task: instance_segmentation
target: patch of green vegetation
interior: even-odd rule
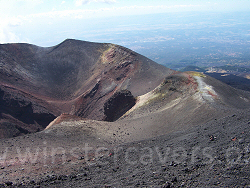
[[[206,75],[200,72],[190,71],[188,72],[187,73],[193,76],[204,77],[206,77]]]
[[[108,60],[106,58],[106,54],[113,48],[114,48],[115,45],[111,44],[110,43],[108,48],[104,50],[105,49],[100,49],[98,50],[102,53],[101,58],[101,62],[104,64],[108,62]]]
[[[163,98],[165,97],[166,93],[156,93],[152,95],[144,105],[147,105],[155,101],[159,101]]]

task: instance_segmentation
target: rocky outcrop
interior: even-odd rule
[[[104,105],[104,112],[105,116],[104,120],[107,121],[114,121],[118,119],[130,109],[135,105],[136,100],[129,90],[123,90],[122,91],[116,92]]]
[[[0,129],[1,131],[0,138],[13,137],[25,134],[30,133],[36,132],[44,129],[56,116],[53,112],[52,107],[44,101],[35,98],[25,93],[16,90],[12,88],[4,87],[0,87]]]

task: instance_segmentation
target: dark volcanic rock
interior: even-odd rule
[[[48,48],[42,48],[26,44],[18,44],[0,45],[0,124],[4,125],[0,131],[1,137],[9,137],[23,133],[36,132],[38,127],[44,128],[50,116],[43,115],[59,116],[43,131],[14,138],[1,139],[0,150],[1,171],[0,176],[0,186],[7,186],[5,182],[11,182],[9,186],[38,187],[171,187],[247,187],[250,183],[249,177],[250,141],[249,123],[250,93],[237,90],[210,77],[196,72],[178,73],[163,67],[144,57],[126,48],[110,44],[99,44],[73,40],[67,40],[57,46]],[[95,121],[97,120],[115,121],[116,122]]]
[[[0,107],[1,105],[0,113],[8,114],[22,122],[28,124],[33,124],[36,122],[35,121],[40,125],[45,128],[55,117],[55,116],[44,109],[40,109],[38,113],[35,108],[34,105],[38,105],[31,100],[30,101],[28,97],[23,96],[22,98],[20,94],[18,96],[14,96],[9,93],[5,92],[0,88]],[[40,108],[44,108],[41,105]]]
[[[35,132],[38,130],[42,130],[56,117],[63,113],[79,116],[85,118],[96,120],[103,120],[105,116],[103,106],[115,92],[123,89],[127,89],[135,96],[143,95],[158,86],[166,76],[175,72],[144,57],[124,47],[112,44],[98,43],[93,43],[84,41],[68,39],[55,46],[45,48],[29,44],[0,44],[0,125],[4,122],[8,123],[1,127],[3,133],[0,137],[12,137],[13,135],[6,136],[4,129],[9,125],[15,134]],[[116,119],[122,113],[120,112],[111,119]]]
[[[0,128],[1,132],[0,134],[0,138],[13,137],[29,133],[36,132],[42,130],[56,117],[53,110],[48,110],[52,107],[44,101],[34,98],[29,95],[19,91],[17,91],[7,87],[0,87]]]
[[[105,116],[106,116],[104,120],[107,121],[114,121],[118,119],[119,118],[131,108],[135,105],[135,102],[136,100],[129,90],[123,90],[122,91],[116,92],[104,105],[104,112]]]

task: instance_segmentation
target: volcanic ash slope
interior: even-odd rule
[[[121,143],[141,140],[167,134],[174,132],[188,129],[194,126],[198,125],[233,114],[236,110],[243,110],[250,107],[250,100],[249,93],[235,89],[217,80],[199,73],[193,72],[188,72],[184,73],[177,73],[166,77],[164,81],[157,87],[153,90],[143,95],[137,96],[135,105],[116,121],[107,123],[108,122],[96,121],[93,124],[93,120],[83,120],[72,122],[62,122],[47,129],[56,129],[56,127],[81,126],[88,122],[90,127],[95,131],[95,136],[104,140],[109,143]]]
[[[68,39],[55,46],[46,48],[28,44],[1,44],[0,47],[0,115],[0,128],[2,131],[0,138],[11,137],[39,131],[43,130],[53,119],[64,113],[94,120],[104,120],[108,119],[104,112],[104,105],[117,91],[124,90],[130,91],[134,97],[144,94],[158,86],[162,81],[166,75],[171,75],[174,71],[156,63],[141,55],[121,46],[111,44],[97,43]]]

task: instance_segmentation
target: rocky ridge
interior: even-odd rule
[[[73,40],[67,40],[57,46],[48,48],[42,48],[26,44],[10,44],[0,46],[1,58],[1,107],[2,137],[7,137],[17,136],[13,138],[2,138],[0,148],[0,186],[33,187],[138,187],[249,187],[249,120],[250,93],[235,89],[219,81],[201,73],[193,72],[180,73],[161,66],[142,56],[123,47],[111,44],[99,44]],[[45,128],[47,117],[56,118]]]
[[[66,113],[84,118],[99,120],[104,120],[106,117],[104,110],[104,104],[117,92],[124,90],[129,90],[134,97],[150,91],[160,84],[166,75],[174,73],[175,72],[158,64],[126,48],[116,45],[95,43],[68,39],[60,44],[53,47],[44,48],[28,44],[0,44],[0,51],[1,56],[0,67],[0,85],[1,97],[0,101],[1,109],[1,122],[2,137],[10,137],[43,130],[53,119],[63,113]],[[13,134],[4,134],[7,124]],[[147,85],[147,87],[142,86]]]

